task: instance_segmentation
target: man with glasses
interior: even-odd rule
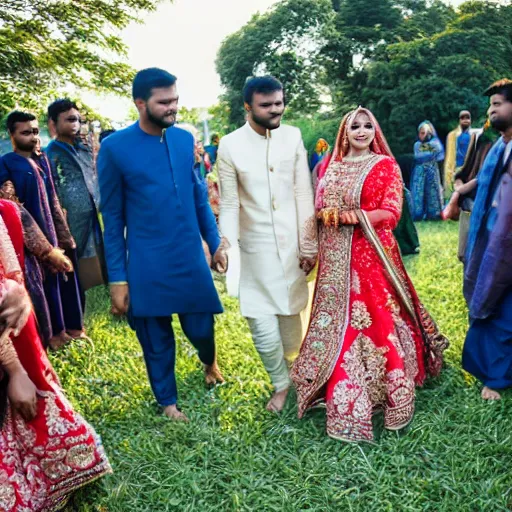
[[[479,130],[471,130],[471,113],[467,110],[462,110],[459,114],[459,123],[456,129],[452,130],[448,135],[446,143],[446,148],[444,168],[444,182],[445,194],[448,198],[453,191],[453,182],[455,170],[463,165],[465,160],[466,154],[468,150],[472,135]]]
[[[3,197],[23,203],[22,218],[25,231],[25,244],[28,250],[25,255],[27,286],[36,310],[42,340],[55,350],[70,340],[72,336],[82,332],[83,322],[80,298],[76,292],[77,286],[72,263],[64,254],[64,250],[70,255],[74,253],[75,245],[55,190],[49,161],[45,154],[39,150],[39,126],[36,118],[32,113],[13,111],[7,118],[6,123],[14,151],[3,156],[0,162],[0,182]],[[74,295],[63,291],[71,287],[76,291]],[[44,268],[40,269],[35,257],[44,263]],[[31,216],[30,223],[26,224],[26,215]],[[34,225],[34,220],[40,232]]]
[[[66,213],[68,223],[72,234],[76,242],[76,255],[80,263],[80,277],[82,290],[91,286],[95,284],[101,284],[103,253],[103,242],[98,215],[99,195],[99,190],[92,149],[84,144],[80,137],[81,118],[77,105],[69,99],[60,99],[53,102],[48,108],[48,119],[50,131],[56,134],[56,138],[47,146],[47,153],[52,165],[52,170],[59,199]],[[82,303],[85,297],[82,291]]]

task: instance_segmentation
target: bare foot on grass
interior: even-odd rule
[[[204,365],[205,382],[207,386],[214,386],[217,384],[221,384],[225,382],[225,381],[220,371],[216,362],[211,365]]]
[[[175,405],[169,405],[164,407],[163,411],[165,416],[166,416],[173,421],[179,422],[183,422],[188,423],[189,421],[188,417],[182,412],[178,410],[177,406]]]
[[[63,332],[58,335],[52,337],[49,341],[49,346],[51,350],[56,351],[62,348],[68,344],[72,341],[72,339],[67,333]]]
[[[271,412],[280,413],[283,409],[285,405],[287,396],[290,388],[286,388],[286,389],[278,392],[274,392],[271,398],[266,407],[267,410]]]
[[[486,386],[484,386],[481,393],[482,399],[487,400],[497,400],[501,399],[501,394],[496,391]]]

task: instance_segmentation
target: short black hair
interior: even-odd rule
[[[243,89],[243,102],[251,105],[254,93],[266,94],[270,94],[274,92],[283,90],[283,86],[281,82],[273,76],[268,75],[264,76],[252,77],[247,80]]]
[[[508,102],[512,102],[512,80],[504,78],[493,83],[484,93],[485,96],[491,96],[497,94],[503,95]]]
[[[61,98],[63,99],[58,99],[49,105],[48,110],[48,119],[50,119],[56,123],[60,114],[68,111],[72,109],[79,110],[77,104],[68,98]]]
[[[15,132],[17,123],[22,123],[36,120],[36,116],[28,112],[26,112],[15,110],[9,114],[6,120],[6,127],[10,134]]]
[[[163,88],[172,86],[176,83],[177,77],[168,72],[159,68],[147,68],[138,72],[133,80],[132,89],[132,95],[134,100],[139,99],[146,101],[151,97],[153,88]]]
[[[99,136],[99,143],[101,144],[104,139],[116,132],[116,130],[114,129],[108,129],[102,131]]]

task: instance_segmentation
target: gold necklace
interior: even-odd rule
[[[374,155],[372,154],[374,153],[370,152],[363,155],[352,157],[347,156],[343,158],[343,161],[354,163],[364,161]]]

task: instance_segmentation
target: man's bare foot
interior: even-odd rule
[[[86,330],[68,330],[67,333],[73,340],[85,340],[92,344],[94,342],[87,335],[85,331]]]
[[[441,216],[443,220],[450,220],[448,219],[456,220],[459,218],[460,212],[460,207],[458,206],[458,202],[452,198],[442,212]]]
[[[65,332],[61,332],[60,334],[52,337],[49,341],[49,346],[51,350],[56,351],[60,349],[71,342],[72,338],[66,333]]]
[[[174,421],[187,423],[190,421],[187,417],[183,412],[179,411],[176,405],[169,405],[164,407],[163,411],[165,416]]]
[[[487,400],[497,400],[501,399],[501,394],[496,391],[486,386],[484,386],[482,390],[481,395],[482,399]]]
[[[217,384],[221,384],[225,382],[225,381],[220,371],[216,362],[211,365],[204,365],[205,382],[207,386],[214,386]]]
[[[274,392],[271,398],[266,407],[267,410],[271,412],[280,413],[283,409],[285,405],[287,396],[290,388],[286,388],[286,389],[278,392]]]
[[[69,329],[66,333],[74,339],[78,339],[86,337],[85,331],[83,329],[79,330],[75,330]]]

